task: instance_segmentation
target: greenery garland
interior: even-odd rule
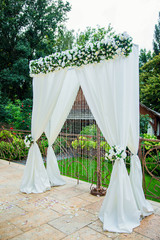
[[[113,59],[120,56],[124,56],[125,57],[129,55],[132,50],[132,38],[125,32],[121,34],[114,34],[110,36],[106,35],[104,38],[99,41],[94,42],[88,41],[85,46],[77,46],[70,50],[63,51],[61,52],[57,52],[51,55],[35,60],[30,61],[30,74],[32,75],[42,73],[47,73],[62,69],[63,68],[75,66],[78,67],[92,63],[98,63],[105,59],[107,60],[109,59]]]

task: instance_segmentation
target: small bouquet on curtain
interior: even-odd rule
[[[114,161],[116,160],[125,159],[127,155],[126,154],[125,150],[120,146],[114,146],[116,145],[112,146],[108,152],[106,152],[105,157],[106,160]]]
[[[31,134],[27,135],[26,134],[24,141],[25,144],[27,148],[29,148],[33,142],[33,138],[32,138]]]

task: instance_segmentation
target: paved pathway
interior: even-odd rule
[[[144,219],[139,227],[135,228],[132,234],[122,234],[106,232],[102,231],[102,224],[98,218],[98,213],[103,200],[103,198],[93,196],[89,194],[90,184],[81,181],[79,185],[76,184],[76,180],[65,177],[67,184],[64,186],[51,188],[51,191],[39,194],[24,194],[19,191],[20,184],[24,170],[24,166],[20,164],[14,163],[9,164],[8,161],[0,160],[0,239],[3,240],[9,239],[16,240],[61,240],[59,239],[68,240],[103,240],[111,239],[120,240],[124,239],[129,240],[150,240],[148,239],[160,240],[160,203],[152,202],[155,212],[156,213]]]

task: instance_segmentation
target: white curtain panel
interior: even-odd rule
[[[130,178],[132,188],[138,208],[141,212],[142,217],[150,215],[153,213],[153,209],[151,205],[145,198],[142,186],[142,172],[140,160],[137,154],[139,145],[139,79],[138,56],[138,52],[133,47],[133,52],[136,57],[135,58],[131,63],[133,67],[130,76],[130,83],[129,87],[130,97],[131,101],[130,106],[131,111],[129,135],[128,144],[127,144],[130,150],[133,155],[131,157]]]
[[[60,174],[56,157],[52,147],[52,145],[56,139],[71,109],[78,92],[79,87],[79,83],[75,75],[75,69],[70,69],[72,70],[68,70],[62,89],[55,108],[52,114],[52,116],[48,125],[45,132],[49,142],[49,146],[47,152],[47,171],[51,186],[56,186],[65,184],[65,183]]]
[[[48,175],[43,163],[43,160],[38,146],[36,142],[41,135],[45,129],[53,111],[54,107],[55,107],[65,79],[67,69],[62,70],[53,73],[36,75],[33,79],[33,100],[32,121],[31,132],[34,142],[30,148],[25,169],[20,189],[22,192],[29,193],[38,193],[43,192],[50,189],[50,185]]]
[[[128,86],[133,79],[130,79],[130,73],[133,67],[131,63],[136,60],[137,54],[136,56],[133,51],[128,58],[121,57],[117,59],[103,62],[99,64],[86,66],[81,69],[77,69],[77,73],[79,81],[87,101],[94,116],[104,136],[110,145],[118,145],[126,149],[128,138],[130,122],[130,104],[131,100],[130,93],[128,90]],[[130,233],[132,229],[140,224],[140,212],[137,207],[130,181],[123,159],[119,161],[117,159],[114,165],[108,190],[101,208],[99,216],[103,224],[103,229],[114,232],[123,232]],[[138,51],[138,47],[134,46],[134,51]]]

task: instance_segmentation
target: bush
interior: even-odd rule
[[[151,149],[155,146],[160,146],[160,142],[145,141],[142,141],[142,148],[144,144],[145,148],[146,151],[147,149],[147,151]],[[157,140],[157,137],[153,135],[148,134],[144,134],[141,136],[145,139]]]
[[[91,135],[89,136],[83,136],[77,137],[79,138],[73,141],[72,142],[72,146],[75,150],[76,149],[79,147],[82,149],[85,149],[90,150],[91,148],[96,149],[97,147],[97,141],[96,137],[97,133],[97,129],[96,125],[92,124],[94,125],[91,125],[84,127],[80,133],[82,135]],[[101,141],[100,143],[100,147],[106,151],[108,151],[110,148],[109,144],[105,141]],[[102,137],[102,132],[101,135]]]
[[[65,141],[62,137],[57,137],[57,138],[53,145],[54,146],[54,150],[55,154],[58,154],[62,151],[64,150],[62,149],[67,147],[66,139]]]
[[[148,114],[144,115],[140,114],[140,133],[141,135],[147,133],[149,125],[150,118]]]
[[[32,100],[30,99],[26,99],[21,102],[20,100],[17,100],[13,103],[12,101],[8,101],[6,105],[0,108],[1,112],[5,114],[4,117],[5,118],[1,118],[1,122],[11,125],[13,128],[18,129],[26,130],[30,130],[31,126],[31,120],[32,104]]]
[[[0,158],[2,159],[19,160],[26,159],[27,157],[28,152],[28,148],[25,146],[24,141],[22,138],[16,136],[14,132],[12,134],[11,132],[6,130],[2,130],[0,133]]]
[[[24,140],[25,136],[24,133],[17,135],[19,134],[15,131],[17,130],[10,131],[6,130],[2,130],[0,133],[0,158],[3,159],[16,160],[20,160],[27,159],[27,157],[29,149],[30,148],[25,145]],[[42,156],[45,156],[45,151],[48,146],[48,141],[45,135],[42,135],[42,136],[39,142],[38,143]]]

